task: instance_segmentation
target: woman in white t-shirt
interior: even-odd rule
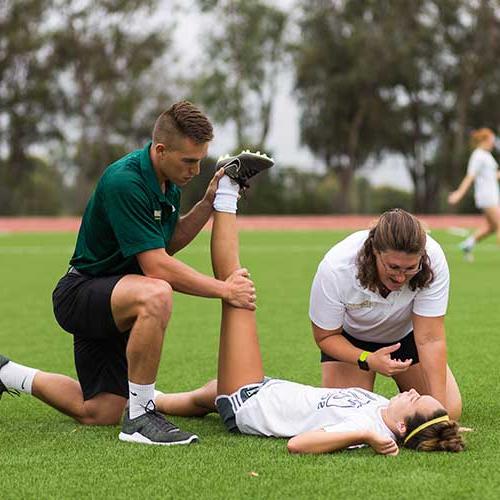
[[[458,424],[450,419],[444,407],[435,398],[420,395],[414,390],[403,393],[389,400],[361,388],[332,389],[318,388],[283,380],[265,379],[257,333],[255,311],[236,308],[223,301],[218,366],[218,380],[210,382],[201,388],[187,393],[167,394],[156,393],[155,403],[158,410],[171,415],[200,416],[215,410],[214,399],[218,411],[228,430],[253,435],[289,438],[288,450],[298,453],[321,453],[368,444],[379,454],[398,454],[398,443],[409,448],[425,451],[461,451],[464,443],[458,433]],[[240,267],[238,255],[238,239],[235,214],[215,212],[211,246],[213,267],[216,278],[223,280]]]
[[[479,228],[468,238],[460,244],[466,258],[472,260],[472,251],[476,243],[491,234],[496,233],[498,243],[500,243],[500,215],[498,178],[499,179],[498,165],[491,153],[495,143],[495,136],[492,130],[483,127],[471,133],[471,143],[474,149],[470,157],[467,168],[467,172],[458,189],[449,194],[448,200],[451,205],[457,205],[473,183],[475,206],[483,212],[485,220],[485,224]]]
[[[323,387],[361,387],[367,390],[373,390],[376,374],[392,377],[402,393],[414,389],[421,394],[429,394],[441,402],[454,420],[460,418],[462,405],[460,393],[453,375],[447,364],[447,351],[444,321],[448,302],[449,284],[449,273],[445,256],[439,244],[428,235],[417,218],[402,209],[393,209],[381,215],[375,226],[369,231],[358,231],[335,245],[320,263],[311,288],[309,315],[315,340],[321,351]]]

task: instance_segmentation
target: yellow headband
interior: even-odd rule
[[[404,440],[403,445],[407,445],[405,444],[414,436],[426,428],[434,424],[446,421],[449,421],[449,417],[450,416],[446,415],[428,421],[414,429]]]

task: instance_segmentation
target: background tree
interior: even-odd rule
[[[296,89],[301,110],[301,139],[317,157],[322,159],[327,169],[335,172],[339,179],[341,188],[334,209],[344,212],[351,211],[351,187],[355,172],[361,167],[370,155],[378,153],[381,142],[381,124],[389,111],[380,90],[386,85],[390,67],[393,63],[392,53],[387,51],[383,34],[377,21],[378,17],[383,16],[382,2],[360,0],[340,2],[333,2],[326,0],[301,1],[300,40],[294,48],[296,71]]]
[[[287,16],[283,11],[260,0],[249,1],[243,0],[199,0],[199,4],[203,11],[209,13],[216,22],[208,23],[210,27],[205,34],[204,51],[201,57],[202,72],[193,79],[193,92],[195,100],[203,103],[215,121],[221,124],[231,123],[236,128],[236,148],[249,147],[266,150],[266,140],[270,129],[273,106],[276,96],[280,74],[284,67],[285,51],[284,38]]]
[[[50,54],[50,30],[47,26],[50,15],[49,2],[42,0],[3,0],[0,10],[0,212],[10,214],[19,210],[19,201],[24,197],[23,188],[30,180],[38,165],[35,155],[36,148],[53,138],[59,138],[60,134],[52,119],[58,108],[58,93],[52,82],[53,69]],[[51,175],[49,169],[46,174]]]
[[[54,65],[61,68],[58,78],[58,84],[63,90],[65,107],[64,120],[72,128],[65,137],[71,146],[74,164],[78,166],[75,193],[78,209],[83,208],[97,179],[107,165],[130,150],[141,145],[150,135],[155,118],[171,100],[170,93],[166,89],[173,87],[173,81],[167,80],[165,67],[159,64],[169,54],[171,25],[152,21],[154,10],[160,4],[155,0],[142,2],[139,7],[134,0],[106,0],[86,2],[67,0],[61,12],[65,28],[54,34]],[[133,22],[137,19],[143,19],[138,25]]]
[[[466,141],[468,128],[488,125],[495,129],[498,124],[499,69],[495,61],[499,60],[499,25],[500,5],[498,0],[480,0],[473,2],[466,0],[417,0],[410,2],[392,0],[331,2],[326,0],[302,2],[301,38],[296,50],[296,87],[302,111],[301,125],[303,142],[339,177],[343,195],[339,200],[341,211],[350,211],[350,186],[355,171],[374,156],[382,157],[389,152],[402,155],[414,186],[413,210],[417,212],[439,211],[447,188],[459,182],[468,152]]]
[[[385,1],[386,9],[378,19],[385,41],[386,50],[392,54],[393,60],[390,69],[389,85],[383,91],[385,100],[390,111],[385,120],[384,135],[384,150],[400,154],[413,182],[414,194],[413,211],[419,213],[437,210],[442,176],[441,171],[433,162],[439,125],[437,120],[442,96],[442,77],[439,57],[442,51],[440,17],[434,1],[421,0],[405,3],[394,0]]]
[[[168,87],[164,62],[169,50],[171,25],[163,19],[155,20],[154,15],[159,2],[155,0],[138,3],[132,0],[59,0],[50,2],[42,0],[6,0],[0,11],[0,160],[1,173],[0,212],[7,213],[20,210],[19,197],[23,178],[32,174],[37,165],[44,165],[44,175],[52,174],[54,183],[62,179],[54,165],[67,174],[71,172],[75,182],[72,210],[81,211],[97,178],[109,163],[130,149],[136,147],[149,137],[154,119],[170,100],[170,93],[164,89],[174,89],[173,81]],[[41,163],[36,157],[41,151],[50,161]]]

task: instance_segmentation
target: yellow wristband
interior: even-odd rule
[[[365,362],[367,358],[371,353],[372,352],[364,351],[360,354],[360,355],[358,359],[363,362]]]

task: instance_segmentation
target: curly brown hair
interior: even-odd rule
[[[457,422],[450,420],[430,425],[418,432],[407,441],[403,446],[418,451],[437,451],[460,452],[464,450],[465,444],[463,439],[459,432],[459,426]],[[415,429],[426,422],[439,417],[447,415],[446,411],[441,409],[436,411],[431,417],[425,417],[419,413],[405,420],[406,428],[406,435],[408,435]],[[399,438],[400,444],[403,440],[404,436]]]
[[[214,138],[213,131],[213,127],[208,118],[204,115],[200,109],[187,100],[183,100],[174,104],[157,118],[153,129],[152,138],[154,144],[162,143],[170,150],[175,150],[178,146],[180,140],[187,137],[197,144],[202,144],[210,141]]]
[[[357,278],[363,287],[376,292],[380,283],[376,263],[375,251],[382,253],[388,251],[395,251],[421,255],[421,270],[410,279],[409,286],[411,290],[427,287],[434,280],[434,275],[430,265],[430,260],[425,250],[426,240],[426,232],[419,220],[411,214],[401,209],[392,209],[382,214],[375,225],[371,229],[367,238],[359,252],[356,259],[357,269]]]

